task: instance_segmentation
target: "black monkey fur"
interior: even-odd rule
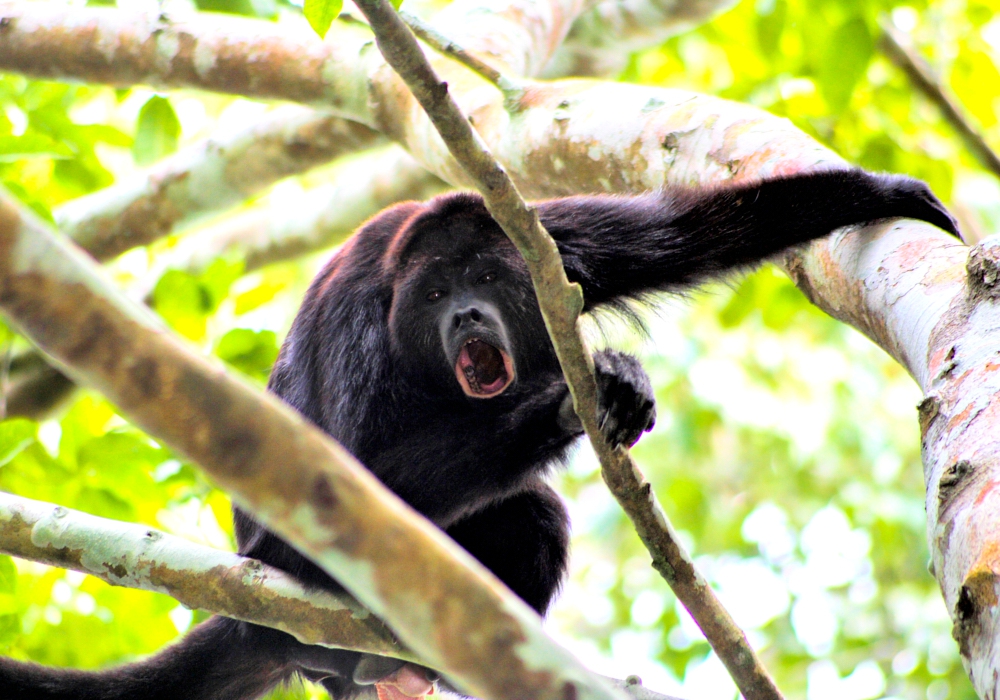
[[[335,255],[313,282],[274,367],[269,388],[348,448],[388,486],[477,557],[531,606],[544,615],[566,571],[568,523],[562,502],[542,477],[563,460],[582,431],[535,301],[524,263],[487,213],[478,195],[462,193],[396,205],[373,218]],[[958,236],[957,223],[923,183],[901,176],[875,175],[854,168],[706,189],[672,190],[636,196],[579,196],[538,202],[540,219],[558,244],[569,278],[582,284],[587,311],[642,299],[655,292],[678,291],[754,264],[845,225],[892,217],[920,218]],[[180,642],[143,661],[99,672],[64,671],[0,658],[0,700],[250,700],[298,673],[322,683],[336,699],[372,694],[370,685],[399,666],[355,653],[302,645],[283,633],[217,616],[193,629]],[[656,415],[649,381],[635,358],[605,350],[596,355],[603,429],[610,441],[631,446]],[[235,510],[239,551],[292,573],[311,586],[338,587],[327,575],[243,512]]]

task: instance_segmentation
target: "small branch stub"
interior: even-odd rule
[[[972,294],[978,298],[994,300],[1000,297],[1000,237],[994,236],[982,241],[970,250],[966,268],[969,280],[969,287]]]

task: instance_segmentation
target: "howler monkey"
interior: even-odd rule
[[[566,570],[568,529],[565,508],[542,477],[563,459],[582,431],[540,314],[525,265],[476,195],[462,192],[395,206],[370,219],[314,279],[269,379],[271,390],[347,447],[389,487],[479,559],[540,614],[546,612]],[[578,196],[538,202],[539,218],[557,242],[569,278],[582,286],[587,311],[686,287],[751,265],[845,225],[892,217],[920,218],[957,235],[956,222],[924,184],[902,176],[875,175],[854,168],[704,189],[680,189],[635,196]],[[389,697],[421,693],[430,683],[421,668],[355,653],[303,645],[284,633],[218,616],[194,628],[181,641],[146,660],[105,671],[89,673],[0,660],[0,697],[4,700],[247,700],[298,674],[322,682],[336,699],[367,693],[376,680]],[[631,445],[654,421],[653,393],[645,373],[634,357],[604,350],[596,355],[602,430],[612,444]],[[239,551],[287,571],[314,587],[337,586],[326,574],[242,511],[234,512]]]

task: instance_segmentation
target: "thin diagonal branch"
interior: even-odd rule
[[[543,228],[534,209],[528,206],[510,179],[448,93],[448,85],[439,79],[406,26],[386,0],[355,0],[368,19],[384,57],[411,89],[450,151],[480,191],[492,216],[509,236],[527,262],[541,310],[574,400],[574,407],[601,462],[604,478],[635,524],[637,530],[653,556],[655,565],[697,622],[747,700],[776,700],[781,694],[746,639],[683,550],[665,514],[626,449],[612,449],[604,439],[597,424],[597,392],[592,363],[577,324],[584,303],[580,286],[569,284],[556,244]]]
[[[926,97],[937,106],[945,119],[956,132],[971,153],[985,169],[1000,177],[1000,156],[990,147],[981,131],[973,123],[957,99],[935,75],[922,57],[914,50],[908,46],[904,37],[887,22],[883,22],[879,46],[882,51],[898,68],[904,72],[914,86]]]
[[[511,93],[521,93],[521,88],[518,83],[475,56],[454,41],[446,37],[434,28],[414,15],[404,12],[400,12],[400,16],[413,32],[418,37],[437,51],[463,64],[499,89],[507,95]]]

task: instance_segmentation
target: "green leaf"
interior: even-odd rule
[[[276,334],[271,331],[255,331],[248,329],[234,329],[225,334],[220,340],[216,348],[217,356],[252,377],[262,380],[266,379],[277,356],[279,348]]]
[[[237,259],[217,258],[199,275],[199,281],[205,289],[209,303],[209,311],[213,313],[226,298],[233,283],[243,274],[245,267],[243,261]]]
[[[860,17],[854,17],[843,24],[832,33],[827,46],[824,59],[817,72],[820,91],[833,112],[840,113],[847,108],[857,84],[864,75],[874,52],[874,40],[866,22]]]
[[[277,17],[277,4],[272,0],[195,0],[196,7],[202,11],[218,12],[270,19]]]
[[[153,96],[143,105],[138,116],[135,140],[133,144],[133,155],[137,164],[147,165],[176,150],[180,131],[180,123],[168,99],[160,96]]]
[[[310,25],[321,38],[324,38],[330,27],[334,19],[339,15],[342,8],[342,0],[305,0],[303,8],[303,12]]]
[[[8,463],[35,440],[37,425],[32,421],[21,418],[16,418],[0,422],[0,467]],[[2,558],[0,558],[0,591],[2,591],[3,569]]]
[[[50,210],[45,203],[35,197],[19,183],[9,179],[4,179],[2,185],[23,204],[27,206],[39,216],[46,221],[52,224],[56,223]]]
[[[0,594],[12,594],[16,592],[16,586],[17,574],[15,566],[10,556],[0,555]]]
[[[177,332],[192,340],[197,340],[204,336],[207,315],[211,309],[211,301],[205,289],[193,275],[179,270],[170,270],[161,277],[153,291],[153,307]]]
[[[19,136],[4,135],[0,137],[0,162],[10,162],[30,158],[49,158],[58,159],[69,158],[73,156],[73,151],[66,145],[39,133],[30,132]]]
[[[768,8],[768,12],[759,11],[759,15],[756,21],[756,29],[758,45],[764,55],[775,55],[780,49],[780,41],[788,12],[788,6],[786,0],[777,0]]]
[[[285,289],[286,285],[272,282],[264,282],[259,285],[236,296],[234,312],[237,315],[241,315],[255,309],[272,300],[276,294]]]
[[[220,258],[216,260],[198,276],[179,270],[170,270],[161,277],[153,293],[153,305],[156,311],[179,333],[192,340],[199,340],[204,336],[207,319],[227,297],[231,285],[242,273],[244,264],[240,261],[231,261]]]

